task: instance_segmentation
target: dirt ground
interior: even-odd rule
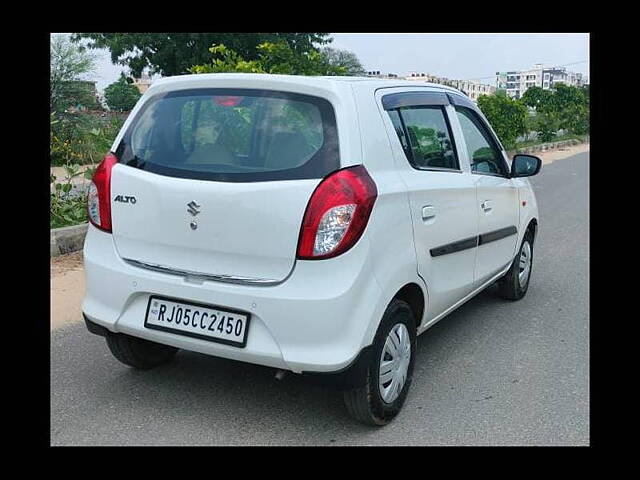
[[[83,298],[85,289],[82,251],[51,258],[50,268],[51,272],[51,330],[71,323],[82,321],[81,303]]]
[[[589,143],[582,144],[551,150],[544,152],[536,152],[532,154],[540,157],[543,161],[543,165],[551,163],[559,159],[565,158],[587,151],[591,148]]]
[[[51,258],[51,330],[58,328],[71,323],[82,321],[81,303],[83,298],[85,289],[82,251]],[[545,152],[534,153],[543,160],[543,164],[548,164],[560,159],[590,150],[588,143]]]

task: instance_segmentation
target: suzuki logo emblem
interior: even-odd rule
[[[191,201],[191,202],[187,204],[187,208],[188,212],[192,215],[195,216],[200,213],[200,210],[198,210],[202,207],[194,201]]]

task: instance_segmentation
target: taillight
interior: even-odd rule
[[[119,162],[117,158],[113,153],[108,153],[97,167],[88,190],[87,206],[89,219],[94,226],[104,231],[108,232],[112,232],[110,194],[111,172],[113,166]]]
[[[360,238],[366,226],[375,201],[377,196],[377,188],[364,166],[361,165],[340,170],[326,177],[318,186],[312,195],[307,206],[303,220],[298,245],[297,258],[302,259],[324,259],[334,257],[350,249]]]

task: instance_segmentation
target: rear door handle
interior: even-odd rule
[[[436,214],[435,211],[435,207],[431,205],[427,205],[422,208],[422,219],[425,220],[429,220],[435,218]]]
[[[492,210],[492,201],[490,200],[486,200],[481,203],[481,208],[486,212],[488,212]]]

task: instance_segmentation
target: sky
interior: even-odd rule
[[[499,71],[521,70],[530,68],[537,62],[549,67],[567,65],[567,70],[587,74],[589,67],[589,33],[551,34],[547,33],[535,34],[452,34],[334,33],[331,47],[350,50],[356,54],[366,69],[405,76],[413,72],[429,73],[454,79],[475,80],[495,86],[495,73]],[[97,68],[94,77],[99,91],[116,80],[124,67],[112,64],[107,50],[96,51],[98,57]]]
[[[580,73],[588,73],[589,47],[589,34],[583,34],[386,34],[359,34],[335,33],[333,37],[332,47],[354,51],[367,70],[378,70],[382,73],[394,73],[404,76],[414,71],[433,74],[454,79],[470,80],[486,77],[483,81],[495,83],[495,73],[499,71],[522,70],[530,68],[536,63],[542,63],[546,66],[554,66],[584,61],[588,62],[567,66],[568,70]]]

